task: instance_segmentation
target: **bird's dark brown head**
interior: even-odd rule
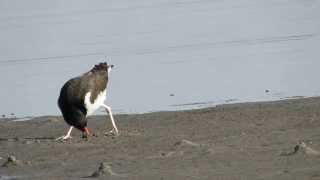
[[[94,66],[91,70],[91,72],[104,71],[108,72],[115,66],[113,65],[108,65],[107,62],[103,62],[101,63],[100,63]]]

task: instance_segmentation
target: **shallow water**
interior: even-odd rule
[[[95,63],[106,60],[116,65],[111,75],[107,104],[111,105],[115,113],[136,113],[152,111],[186,109],[210,106],[218,104],[249,101],[275,100],[295,96],[320,96],[320,86],[318,82],[320,62],[319,58],[320,0],[259,0],[255,1],[247,0],[142,0],[138,1],[122,0],[98,1],[34,1],[0,0],[0,80],[1,84],[0,93],[0,115],[21,117],[26,116],[53,115],[60,114],[56,102],[61,87],[66,80],[89,70]]]

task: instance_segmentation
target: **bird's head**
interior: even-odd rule
[[[107,62],[104,62],[100,63],[94,66],[91,71],[93,72],[100,71],[105,71],[109,73],[114,66],[115,65],[108,65]]]

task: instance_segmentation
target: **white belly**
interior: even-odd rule
[[[99,94],[98,95],[94,102],[92,104],[90,100],[91,94],[91,92],[88,92],[85,96],[85,101],[84,99],[85,106],[87,110],[87,116],[92,114],[103,104],[106,99],[106,90],[103,91]]]

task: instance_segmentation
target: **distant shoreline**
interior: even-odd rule
[[[129,115],[142,114],[146,114],[158,112],[170,112],[189,111],[203,109],[209,108],[213,108],[219,106],[244,104],[261,103],[267,103],[291,100],[295,100],[313,98],[319,98],[320,96],[306,97],[308,96],[292,96],[290,97],[280,98],[272,100],[252,101],[244,101],[246,100],[241,101],[234,99],[227,100],[222,103],[212,105],[211,106],[209,102],[204,102],[180,104],[173,105],[171,106],[176,106],[187,107],[192,104],[207,104],[207,106],[200,107],[186,108],[171,110],[148,111],[147,112],[135,113],[136,112],[130,113],[123,112],[121,113],[113,113],[116,115]],[[41,116],[26,116],[18,117],[0,118],[0,121],[7,120],[17,121],[21,121],[36,120],[40,118],[54,117],[58,117],[61,115],[43,115]],[[102,116],[106,113],[102,112],[100,113],[93,116]]]

